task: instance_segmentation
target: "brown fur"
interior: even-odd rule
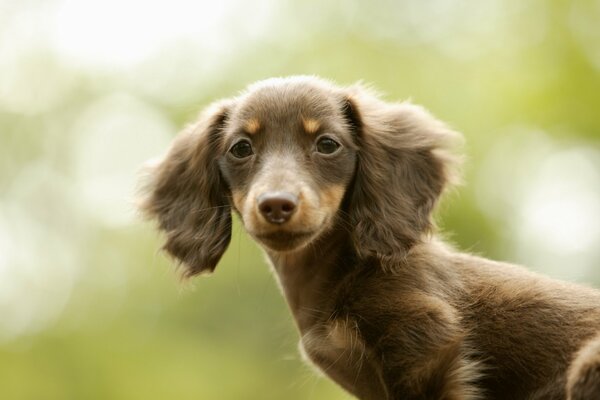
[[[407,103],[389,104],[362,87],[340,88],[316,78],[298,77],[269,80],[253,85],[242,95],[210,107],[196,123],[181,134],[163,161],[151,173],[151,179],[146,188],[143,209],[166,234],[165,250],[182,262],[188,276],[214,269],[230,240],[231,209],[239,215],[247,230],[265,249],[299,329],[303,351],[323,372],[345,389],[360,399],[600,399],[600,293],[596,290],[543,277],[518,266],[495,262],[455,251],[432,236],[431,213],[444,189],[456,179],[457,159],[450,150],[459,137],[420,107]],[[286,193],[289,214],[284,222],[269,221],[260,207],[263,193]],[[307,136],[307,118],[318,122],[318,130]],[[257,129],[249,129],[247,121],[260,121]],[[239,142],[246,146],[245,152],[236,151]]]

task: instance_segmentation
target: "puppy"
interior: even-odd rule
[[[182,263],[186,277],[213,271],[230,241],[233,209],[248,232],[265,250],[299,329],[303,351],[315,365],[347,391],[360,399],[600,399],[600,291],[546,278],[518,266],[496,262],[455,251],[433,236],[431,214],[442,192],[455,180],[457,159],[450,150],[459,137],[420,107],[408,103],[390,104],[360,86],[341,88],[314,77],[275,78],[254,84],[237,97],[215,103],[194,123],[177,137],[165,158],[151,172],[141,207],[166,235],[165,250]]]

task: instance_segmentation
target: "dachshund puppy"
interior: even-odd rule
[[[342,88],[313,77],[274,78],[253,85],[237,97],[215,103],[193,124],[177,137],[165,158],[151,171],[141,207],[166,235],[165,250],[182,263],[186,277],[213,271],[230,242],[233,209],[251,236],[265,249],[299,330],[303,352],[319,369],[358,399],[543,399],[600,400],[600,291],[543,277],[518,266],[496,262],[455,251],[433,236],[431,214],[441,194],[456,178],[457,159],[450,149],[460,137],[420,107],[408,103],[390,104],[360,86]]]

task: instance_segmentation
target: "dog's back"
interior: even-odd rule
[[[600,293],[596,290],[547,278],[519,267],[468,256],[460,255],[457,264],[465,282],[468,295],[463,306],[463,323],[469,331],[479,355],[489,368],[483,376],[482,383],[495,398],[514,399],[528,398],[537,399],[564,399],[568,368],[578,350],[600,332]],[[600,400],[600,380],[587,383],[596,388],[596,394]],[[600,352],[584,356],[600,361]],[[580,372],[572,372],[580,375],[589,373],[582,368]],[[571,377],[570,382],[580,381],[579,378]],[[600,369],[600,362],[594,368]],[[590,399],[595,397],[581,397]]]

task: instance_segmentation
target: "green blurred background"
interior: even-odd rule
[[[163,153],[172,137],[210,101],[234,94],[256,79],[293,74],[316,74],[347,85],[361,79],[384,92],[387,100],[413,99],[466,135],[465,185],[447,197],[438,214],[441,227],[458,247],[490,257],[521,263],[553,276],[600,287],[600,1],[495,0],[337,1],[243,0],[138,2],[131,0],[0,0],[0,399],[348,399],[343,392],[304,365],[296,349],[297,333],[276,285],[259,250],[236,224],[232,245],[213,276],[181,285],[170,261],[157,250],[162,241],[151,225],[139,221],[130,202],[140,164]]]

